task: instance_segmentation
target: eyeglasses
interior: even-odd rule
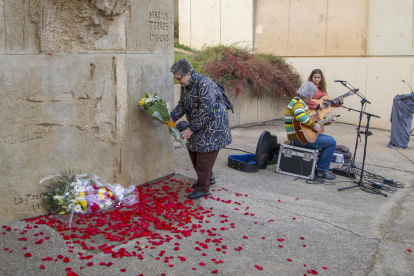
[[[180,77],[182,78],[174,78],[178,81],[176,82],[181,82],[181,81],[184,76]]]

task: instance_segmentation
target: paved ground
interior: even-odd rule
[[[337,189],[354,185],[350,179],[341,176],[333,183],[309,184],[305,180],[282,174],[275,173],[276,166],[272,165],[256,173],[244,173],[227,167],[227,155],[244,153],[232,150],[221,150],[214,169],[217,183],[211,190],[211,196],[207,199],[195,200],[193,207],[199,205],[201,213],[206,212],[203,219],[193,221],[193,226],[198,230],[188,237],[177,238],[172,232],[157,230],[161,235],[170,235],[173,239],[153,249],[149,247],[142,250],[143,260],[134,257],[113,259],[110,255],[69,243],[54,229],[44,225],[28,230],[26,222],[13,222],[4,226],[11,228],[0,237],[0,275],[67,275],[66,267],[80,275],[123,275],[120,269],[126,269],[124,275],[209,275],[213,273],[224,275],[309,275],[317,273],[321,275],[414,275],[414,251],[414,233],[413,229],[414,213],[414,141],[409,142],[412,149],[405,150],[387,149],[390,133],[386,131],[372,129],[373,135],[368,138],[366,170],[404,183],[405,187],[386,192],[388,197],[368,193],[358,188],[341,191]],[[260,135],[265,129],[278,136],[279,142],[286,140],[282,121],[273,121],[266,125],[232,129],[233,141],[230,147],[254,152]],[[179,148],[174,150],[175,154],[176,179],[187,185],[196,177],[185,149]],[[356,139],[355,125],[335,124],[326,128],[326,132],[335,136],[338,144],[346,145],[353,151]],[[23,230],[33,233],[41,232],[50,239],[39,245],[33,243],[40,238],[32,235],[26,235],[29,240],[24,243],[18,240]],[[137,248],[136,239],[116,246],[131,252]],[[364,138],[362,137],[356,160],[361,164]],[[95,255],[91,260],[80,260],[78,252]],[[70,262],[66,263],[56,257],[60,254],[70,257]],[[97,264],[110,261],[114,263],[110,267]],[[41,261],[47,256],[52,256],[54,260],[50,262]],[[148,240],[144,237],[139,239],[142,247]],[[33,257],[23,257],[29,250]],[[180,199],[188,192],[180,191]],[[186,261],[181,261],[178,256],[186,257]],[[164,255],[158,260],[160,253],[164,250]],[[95,262],[93,266],[86,265],[91,261]],[[46,269],[40,270],[39,265],[44,265]],[[97,240],[101,244],[106,242]]]

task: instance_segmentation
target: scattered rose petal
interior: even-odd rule
[[[41,269],[45,269],[45,266],[44,265],[40,265],[39,269],[40,268]]]
[[[279,243],[280,242],[283,242],[285,240],[281,238],[278,238]]]
[[[300,239],[304,240],[304,237],[300,237]]]
[[[198,264],[201,266],[205,266],[205,263],[201,262]]]
[[[67,271],[71,271],[73,269],[69,267],[64,269]]]
[[[247,236],[243,236],[243,239],[248,239],[248,237]]]
[[[291,262],[292,260],[293,259],[289,259],[288,257],[287,261]]]
[[[25,257],[31,257],[32,256],[31,253],[27,253],[26,252]]]
[[[278,247],[283,248],[283,245],[278,245]]]
[[[327,270],[327,267],[322,267],[322,269]]]
[[[213,270],[212,272],[213,274],[217,274],[218,272],[218,270]]]
[[[411,249],[407,249],[408,252],[412,252],[412,250]]]
[[[66,256],[63,260],[63,262],[68,263],[70,262],[69,258],[67,257]]]
[[[125,272],[127,270],[125,269],[120,269],[121,272]]]
[[[304,244],[301,246],[306,247],[308,246]]]
[[[259,270],[263,270],[263,267],[259,266],[260,265],[255,265],[255,267]]]
[[[93,262],[88,262],[87,265],[89,266],[93,266]]]

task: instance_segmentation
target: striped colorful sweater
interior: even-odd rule
[[[293,124],[293,120],[294,118],[299,122],[311,128],[315,127],[315,122],[309,117],[310,113],[309,114],[309,109],[305,102],[299,97],[294,97],[290,102],[287,107],[285,114],[285,126],[288,140],[292,141],[293,140],[298,140]]]

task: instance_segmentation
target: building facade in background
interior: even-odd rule
[[[282,0],[278,1],[268,0],[257,1],[253,0],[208,0],[204,1],[186,0],[178,0],[179,10],[179,42],[194,49],[201,49],[203,45],[234,44],[251,47],[255,53],[270,53],[285,57],[302,76],[303,81],[307,80],[311,71],[316,68],[323,70],[328,85],[327,92],[333,98],[349,91],[339,83],[334,83],[335,79],[345,80],[360,91],[372,104],[366,106],[366,111],[381,117],[380,119],[372,119],[369,125],[390,130],[390,117],[394,95],[411,93],[411,89],[402,80],[412,85],[414,78],[414,45],[414,31],[413,26],[414,4],[412,0],[393,1],[389,0]],[[341,121],[353,124],[358,124],[359,114],[342,109],[335,109],[336,114],[341,114]],[[346,99],[345,105],[355,109],[361,109],[360,98],[355,95]]]

